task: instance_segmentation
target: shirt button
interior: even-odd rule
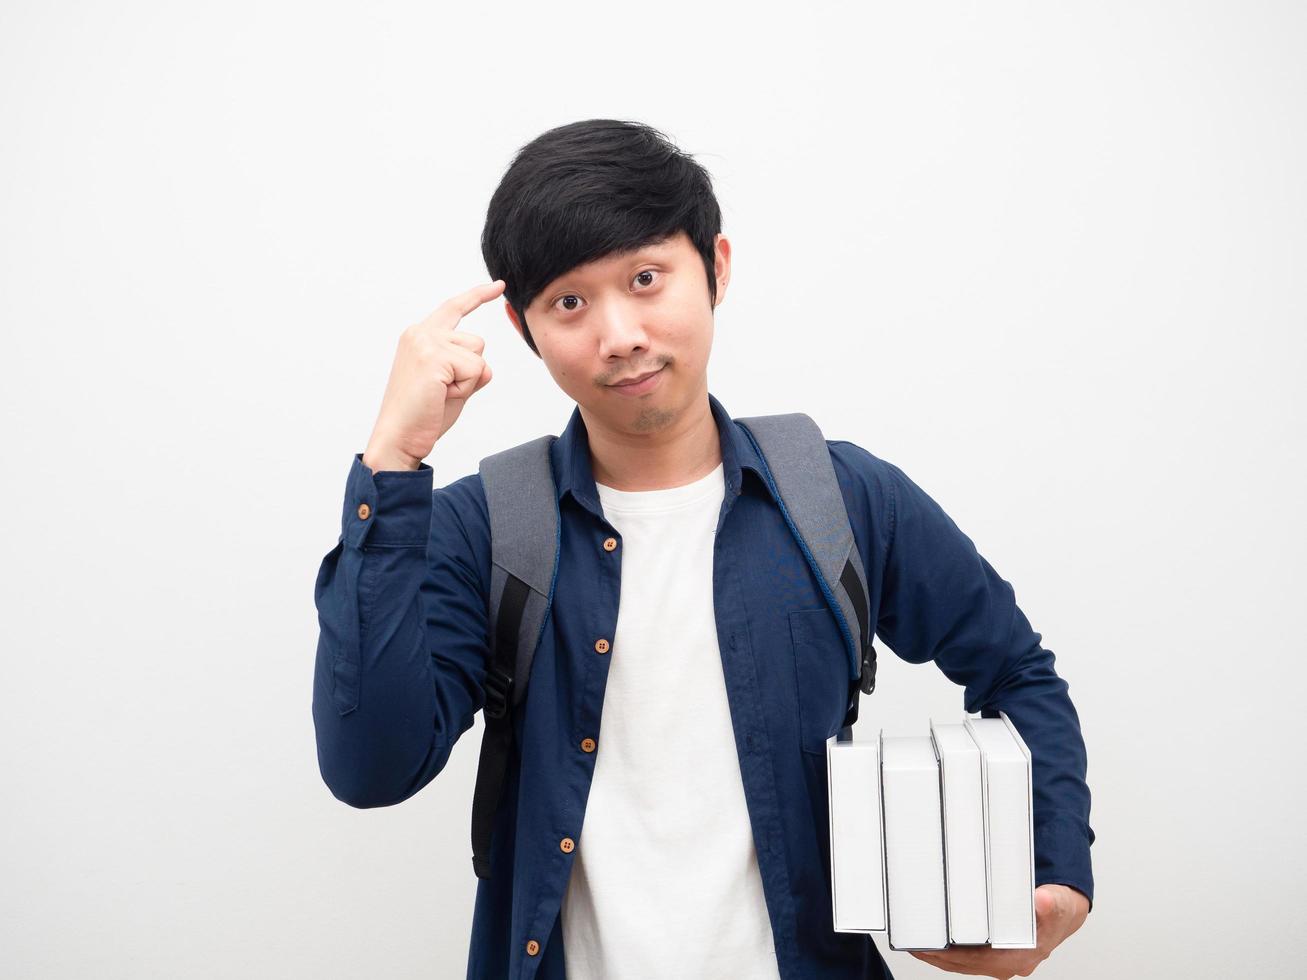
[[[357,513],[358,517],[362,520],[367,520],[371,513],[370,506],[366,503],[362,503],[358,506]]]
[[[567,836],[560,841],[560,849],[565,853],[571,853],[575,847],[575,843],[573,839]]]
[[[533,939],[527,942],[526,947],[526,951],[529,955],[534,956],[538,954],[540,947],[538,942]]]
[[[609,642],[603,638],[596,640],[595,647],[596,652],[603,654],[607,653],[610,648]]]
[[[616,549],[617,545],[617,541],[614,537],[609,537],[603,541],[603,546],[605,550],[610,552]]]
[[[584,738],[581,743],[581,747],[584,752],[591,753],[595,751],[596,745],[595,741],[591,738]]]

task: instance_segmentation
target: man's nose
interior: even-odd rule
[[[600,354],[605,358],[627,358],[632,352],[648,348],[648,334],[640,311],[631,304],[619,302],[609,303],[603,311],[600,329]]]

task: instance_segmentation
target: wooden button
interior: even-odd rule
[[[584,752],[591,753],[595,751],[596,745],[595,741],[591,738],[584,738],[581,743],[581,747]]]
[[[595,650],[601,654],[607,653],[610,648],[609,643],[606,639],[600,638],[595,642]]]
[[[533,939],[527,942],[526,947],[526,951],[529,955],[534,956],[538,954],[540,947],[538,942]]]
[[[560,849],[565,853],[571,853],[575,847],[575,843],[572,838],[568,837],[561,840],[560,845]]]
[[[610,552],[616,549],[617,545],[617,539],[610,537],[603,541],[603,546],[605,550]]]
[[[361,520],[367,520],[371,512],[370,507],[367,503],[363,503],[358,506],[357,512],[358,516]]]

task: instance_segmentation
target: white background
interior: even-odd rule
[[[1038,977],[1301,977],[1303,635],[1307,216],[1307,15],[1298,3],[1142,2],[751,6],[702,4],[339,5],[234,1],[223,5],[7,3],[0,10],[0,395],[4,433],[0,807],[0,971],[6,978],[463,977],[474,893],[468,821],[481,719],[437,780],[400,807],[356,811],[333,799],[318,775],[310,711],[318,563],[337,541],[346,471],[371,432],[399,333],[449,296],[488,279],[478,245],[486,204],[514,150],[550,126],[604,115],[658,126],[711,171],[734,249],[733,281],[718,316],[709,386],[734,416],[798,410],[901,467],[939,501],[1007,580],[1071,686],[1089,748],[1096,910]],[[464,322],[484,338],[495,377],[429,459],[440,486],[474,470],[480,456],[564,426],[572,406],[493,303]],[[883,654],[880,687],[859,724],[922,732],[928,715],[961,715],[960,692],[936,670]],[[898,978],[942,975],[903,953],[886,952]]]

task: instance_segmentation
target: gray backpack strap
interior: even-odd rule
[[[489,855],[493,817],[500,800],[513,742],[512,710],[524,698],[534,653],[542,634],[553,593],[561,532],[549,450],[556,436],[547,435],[483,458],[478,467],[488,508],[492,547],[492,564],[488,608],[490,633],[485,685],[484,730],[473,804],[472,833],[474,871],[481,879],[490,877]]]
[[[869,694],[874,690],[876,659],[866,577],[827,444],[817,423],[802,412],[735,419],[745,428],[763,458],[769,479],[781,501],[781,511],[809,562],[834,613],[849,650],[853,689],[846,726],[857,717],[857,688]]]
[[[560,532],[555,488],[550,461],[550,447],[556,437],[549,434],[481,459],[479,469],[488,508],[492,543],[492,565],[488,608],[493,666],[499,666],[513,684],[510,708],[516,706],[524,698],[526,681],[552,595]],[[508,654],[507,663],[499,664],[501,654]]]

